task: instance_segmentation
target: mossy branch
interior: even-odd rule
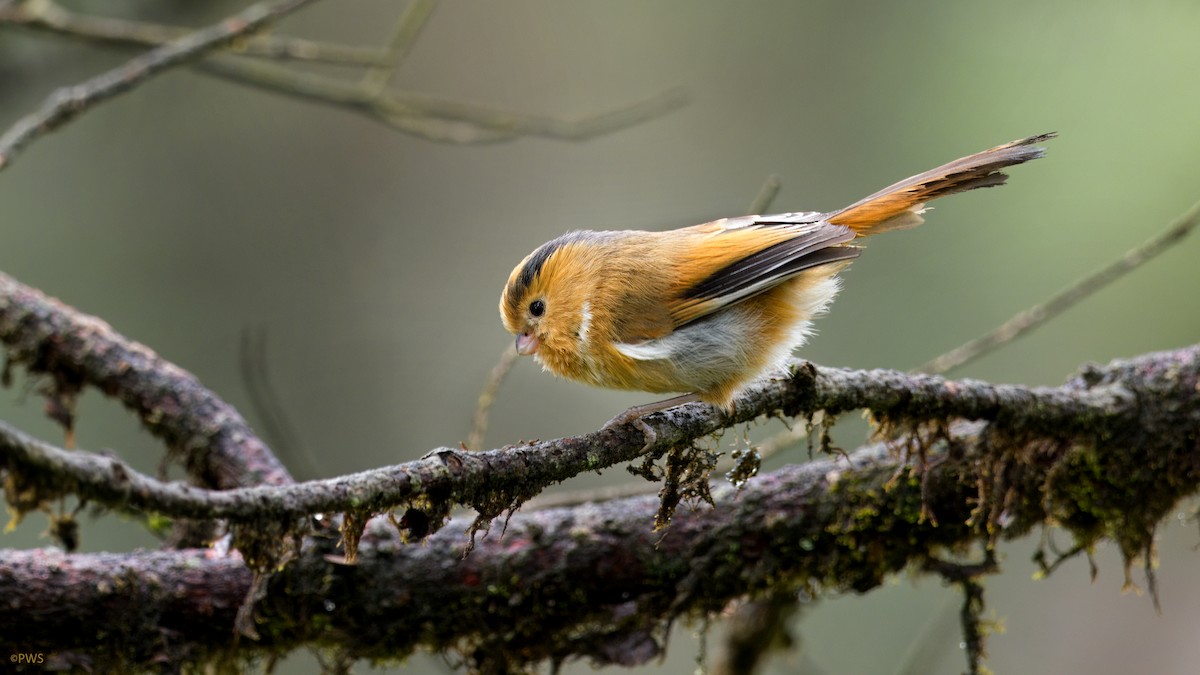
[[[144,427],[165,441],[169,449],[179,454],[196,484],[219,489],[258,485],[283,485],[293,482],[291,475],[235,409],[200,384],[194,375],[163,359],[147,347],[118,334],[104,321],[85,314],[0,272],[0,343],[4,348],[6,376],[14,366],[22,366],[35,376],[47,377],[48,408],[69,432],[74,422],[74,403],[83,386],[90,385],[119,400],[139,417]],[[99,459],[92,455],[78,455],[73,458]],[[56,474],[70,481],[66,472]]]
[[[658,442],[646,453],[676,466],[696,456],[695,444],[713,432],[766,415],[799,417],[868,409],[888,443],[834,459],[788,468],[747,481],[740,492],[726,483],[708,484],[704,466],[666,472],[691,482],[664,488],[669,493],[708,496],[712,503],[665,514],[661,498],[645,497],[516,516],[464,560],[474,540],[464,537],[553,483],[640,457],[644,440],[640,428],[618,427],[582,436],[481,452],[439,448],[415,462],[296,485],[238,415],[190,375],[96,320],[0,274],[0,336],[10,363],[49,378],[50,409],[69,425],[72,398],[88,383],[121,400],[172,447],[186,452],[195,474],[232,487],[245,467],[264,467],[252,479],[281,483],[214,491],[168,483],[139,474],[116,458],[61,450],[0,425],[0,464],[7,501],[21,514],[67,494],[111,509],[231,522],[239,558],[213,562],[197,552],[61,557],[43,552],[0,552],[0,591],[17,600],[0,609],[0,625],[21,625],[23,644],[145,667],[171,631],[190,636],[172,641],[172,658],[190,659],[284,651],[301,644],[335,645],[351,657],[393,658],[415,648],[477,647],[465,653],[511,666],[578,656],[621,663],[642,662],[659,651],[664,627],[675,618],[717,611],[736,598],[793,591],[868,590],[908,564],[942,560],[946,552],[1055,524],[1070,530],[1080,551],[1106,539],[1116,542],[1128,561],[1153,559],[1153,530],[1174,505],[1200,487],[1200,345],[1084,368],[1061,387],[1029,388],[882,370],[860,371],[795,362],[789,372],[748,389],[731,415],[695,403],[647,416]],[[146,620],[115,641],[61,628],[49,606],[65,597],[104,627],[114,588],[141,590],[128,596]],[[341,532],[309,531],[304,516],[340,513]],[[455,504],[473,505],[480,517],[438,532]],[[208,598],[172,596],[174,574],[210,590]],[[250,646],[233,643],[233,624],[261,638]],[[241,604],[254,585],[270,583],[257,605]],[[369,517],[407,508],[395,527]],[[356,559],[358,566],[332,566],[330,559]],[[398,597],[378,597],[378,588],[397,588]],[[212,594],[229,591],[239,599],[228,603]],[[206,621],[205,630],[185,630],[192,621]],[[425,539],[425,546],[402,545],[399,540]],[[656,518],[670,524],[657,533],[651,525]],[[223,607],[214,625],[207,613]]]
[[[294,519],[309,515],[351,511],[372,514],[418,504],[439,515],[460,504],[475,507],[486,520],[517,506],[548,486],[584,472],[615,466],[643,455],[642,430],[630,425],[581,436],[481,452],[438,447],[420,460],[336,478],[291,485],[211,491],[166,484],[140,474],[114,458],[60,450],[0,428],[7,470],[21,475],[25,484],[51,486],[56,475],[78,496],[114,509],[157,512],[168,516],[248,522]],[[732,416],[700,403],[681,406],[645,418],[658,435],[651,456],[686,448],[715,431],[765,415],[810,416],[818,411],[834,414],[863,407],[892,427],[947,424],[955,420],[986,420],[995,434],[1060,441],[1108,437],[1137,426],[1146,406],[1139,395],[1146,382],[1132,376],[1106,381],[1111,369],[1093,368],[1061,388],[1028,388],[881,370],[857,371],[796,362],[790,375],[763,382],[740,397]],[[87,381],[118,397],[140,413],[148,427],[170,438],[173,446],[192,447],[195,463],[226,455],[237,461],[266,446],[240,443],[253,436],[237,416],[180,369],[118,336],[107,326],[0,276],[0,340],[9,346],[9,358],[77,388]],[[1195,358],[1196,348],[1145,359]],[[1173,401],[1196,394],[1186,388],[1177,392],[1159,392]],[[203,426],[215,419],[227,425],[224,432]],[[165,403],[154,397],[170,393]]]
[[[404,544],[389,523],[378,518],[367,527],[356,565],[334,564],[336,537],[313,537],[298,559],[274,576],[256,614],[260,642],[237,644],[233,637],[234,614],[252,579],[237,560],[194,551],[70,556],[42,551],[0,551],[0,591],[8,601],[0,610],[0,623],[19,627],[10,639],[66,660],[86,658],[95,667],[147,667],[155,658],[193,660],[277,654],[306,644],[334,648],[347,658],[398,659],[417,649],[455,651],[480,671],[586,657],[600,663],[643,663],[660,653],[669,621],[719,611],[734,599],[802,590],[812,594],[870,590],[909,565],[933,570],[949,552],[1013,537],[1057,521],[1088,545],[1109,537],[1133,555],[1148,551],[1156,523],[1200,483],[1200,348],[1189,348],[1088,369],[1043,401],[1078,393],[1094,416],[1096,399],[1119,409],[1120,424],[1019,425],[1002,404],[988,408],[1009,421],[955,424],[923,438],[924,466],[907,466],[893,444],[882,443],[839,457],[784,468],[749,480],[741,490],[722,483],[712,485],[713,504],[679,509],[667,529],[654,533],[649,526],[660,506],[653,496],[513,515],[504,531],[485,536],[466,558],[468,518],[455,521],[417,546]],[[941,389],[930,386],[906,396],[888,395],[892,413],[911,406],[927,406]],[[853,370],[825,379],[817,368],[808,382],[817,393],[839,381],[841,392],[855,391]],[[104,638],[77,628],[121,624],[120,634]]]

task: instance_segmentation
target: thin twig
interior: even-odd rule
[[[729,620],[723,653],[716,659],[710,671],[711,675],[752,675],[764,671],[770,656],[787,651],[796,646],[796,640],[789,632],[789,625],[794,625],[801,609],[801,598],[805,594],[797,594],[794,590],[784,591],[775,590],[765,596],[749,599],[737,606]]]
[[[687,102],[687,94],[679,86],[602,113],[572,120],[518,113],[387,88],[386,83],[415,40],[435,4],[430,0],[415,0],[402,16],[389,49],[357,48],[266,36],[251,36],[194,64],[203,73],[309,101],[353,109],[397,130],[437,142],[465,144],[504,141],[527,135],[569,140],[583,140],[629,127],[665,114]],[[23,2],[16,7],[0,6],[0,20],[70,35],[123,44],[158,44],[178,36],[178,28],[82,16],[51,4],[50,9],[30,12]],[[321,61],[372,67],[364,78],[353,82],[244,58],[248,56],[264,56],[282,59]],[[5,157],[0,145],[0,167]]]
[[[366,87],[360,82],[350,82],[313,73],[302,73],[276,64],[253,62],[223,54],[216,54],[196,65],[201,72],[304,100],[353,109],[398,130],[434,141],[465,144],[504,141],[523,136],[538,136],[563,140],[583,140],[625,128],[663,115],[687,103],[686,91],[678,87],[665,90],[640,101],[620,106],[609,111],[573,120],[512,112],[418,93],[390,89],[380,93]]]
[[[753,214],[762,214],[768,211],[781,189],[782,185],[781,179],[778,174],[771,174],[767,178],[754,199],[749,206],[748,213]]]
[[[951,597],[944,600],[937,610],[927,619],[916,638],[912,640],[899,660],[895,675],[921,675],[934,672],[945,650],[946,642],[953,635],[956,625],[961,629],[961,618],[955,610],[956,598]]]
[[[51,94],[38,111],[19,120],[0,137],[0,171],[8,167],[20,151],[32,140],[54,129],[83,112],[106,100],[137,86],[148,79],[186,61],[198,58],[207,52],[255,30],[307,4],[313,0],[283,0],[273,3],[259,3],[214,25],[199,29],[131,60],[119,67],[106,72],[78,85],[60,88]]]
[[[472,428],[466,444],[468,449],[477,450],[483,448],[483,441],[489,422],[490,410],[496,399],[498,390],[516,362],[519,356],[513,344],[509,344],[491,371],[480,393],[472,422]]]
[[[939,356],[916,369],[920,372],[933,373],[944,373],[976,359],[1030,332],[1092,294],[1110,284],[1178,243],[1200,224],[1200,201],[1178,217],[1163,231],[1096,272],[1078,281],[1043,303],[1022,311],[990,332]]]
[[[158,47],[187,35],[191,28],[109,17],[97,17],[73,11],[51,0],[0,3],[0,22],[54,34],[113,46],[150,48]],[[327,43],[271,34],[245,35],[234,44],[224,46],[229,52],[247,56],[359,67],[366,66],[386,66],[389,62],[388,52],[382,48]]]
[[[970,675],[981,675],[987,671],[983,664],[986,653],[986,644],[989,633],[989,623],[981,617],[985,607],[983,586],[981,578],[986,575],[997,574],[999,568],[994,549],[985,547],[983,560],[977,563],[960,563],[931,557],[922,564],[925,570],[939,574],[947,582],[959,585],[963,594],[963,602],[959,614],[964,650]]]
[[[396,69],[406,56],[436,6],[435,0],[413,0],[399,19],[388,48],[385,63],[372,67],[365,73],[361,84],[367,91],[374,91],[377,95],[383,93]]]
[[[271,378],[267,358],[267,330],[261,327],[257,331],[249,327],[243,331],[239,354],[240,372],[250,400],[250,404],[263,426],[263,434],[274,448],[279,456],[306,460],[311,474],[316,475],[320,473],[318,461],[300,441],[286,412],[279,403],[280,398]]]

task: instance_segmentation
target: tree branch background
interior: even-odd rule
[[[467,437],[477,391],[507,339],[494,306],[507,271],[535,245],[570,228],[669,228],[740,213],[768,173],[783,176],[776,210],[834,208],[928,166],[1022,135],[1057,129],[1048,159],[1015,170],[1010,186],[942,201],[920,229],[877,238],[846,276],[845,289],[803,356],[821,364],[906,369],[977,335],[1142,241],[1195,201],[1200,162],[1197,7],[1156,1],[1131,9],[1080,2],[1025,6],[763,3],[754,8],[678,1],[573,6],[547,2],[439,6],[391,80],[397,88],[529,113],[576,118],[683,83],[692,97],[689,106],[633,128],[582,143],[533,138],[477,147],[432,143],[339,108],[313,105],[179,69],[111,101],[31,146],[0,178],[0,270],[105,320],[180,365],[254,420],[238,366],[239,337],[248,326],[267,331],[267,365],[300,441],[281,458],[298,479],[332,476],[403,461]],[[1007,634],[992,641],[989,665],[1001,672],[1177,672],[1200,657],[1191,629],[1200,618],[1195,525],[1161,529],[1159,585],[1163,615],[1144,597],[1121,593],[1122,563],[1114,550],[1102,548],[1094,585],[1084,559],[1068,562],[1046,581],[1031,582],[1033,540],[1003,544],[1004,574],[987,580],[988,606],[1006,622]],[[1200,334],[1194,242],[1188,242],[1030,336],[958,373],[995,382],[1058,384],[1080,364],[1192,344]],[[943,619],[957,610],[957,594],[929,576],[859,596],[824,601],[800,623],[804,660],[833,672],[893,672],[914,643],[931,642],[940,672],[960,672],[959,633]],[[503,386],[485,445],[584,433],[645,396],[599,391],[552,379],[523,362]],[[35,109],[52,90],[119,64],[132,54],[5,28],[0,34],[0,127]],[[352,10],[319,2],[280,25],[290,34],[351,44],[384,44],[403,3],[360,2]],[[125,411],[90,390],[81,398],[76,439],[83,448],[108,448],[152,474],[163,450]],[[0,396],[0,418],[48,440],[62,438],[23,379]],[[85,524],[81,551],[114,551],[158,544],[137,526],[112,517]],[[146,6],[143,18],[198,26],[239,8],[228,3],[199,15]],[[32,515],[0,546],[40,547],[44,520]],[[672,670],[690,669],[691,633],[680,628],[667,654]],[[864,440],[865,425],[847,419],[834,434],[837,444],[852,449]],[[562,485],[574,490],[628,479],[620,470]],[[773,463],[803,460],[798,448]]]

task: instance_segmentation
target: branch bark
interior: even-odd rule
[[[24,366],[33,374],[49,377],[49,406],[69,430],[72,424],[74,399],[86,383],[117,399],[138,416],[145,427],[183,457],[188,472],[198,484],[219,489],[257,485],[284,485],[294,482],[290,474],[234,408],[201,385],[194,375],[164,360],[147,347],[118,334],[109,325],[0,273],[0,342],[5,346],[6,371],[14,365]]]
[[[276,654],[307,644],[338,648],[349,658],[400,658],[417,648],[455,652],[484,672],[576,657],[621,664],[646,662],[660,652],[669,622],[719,611],[734,599],[786,592],[868,591],[909,564],[929,568],[932,557],[976,542],[988,545],[1054,522],[1068,528],[1084,547],[1109,537],[1130,557],[1150,551],[1155,525],[1200,484],[1200,348],[1194,347],[1086,369],[1042,402],[1075,391],[1083,400],[1099,399],[1126,411],[1118,416],[1099,415],[1095,404],[1078,407],[1088,425],[1061,415],[1038,417],[1039,403],[1024,413],[1025,426],[997,400],[1022,397],[1014,391],[986,402],[968,393],[964,409],[992,411],[997,421],[927,428],[900,441],[867,447],[847,456],[790,466],[751,480],[740,490],[726,484],[712,485],[713,504],[680,509],[664,532],[650,528],[660,501],[646,497],[514,515],[503,533],[491,532],[465,559],[467,519],[458,519],[417,546],[403,544],[385,520],[372,521],[356,566],[333,564],[334,537],[314,537],[298,559],[275,576],[256,611],[261,642],[237,644],[232,635],[236,606],[250,585],[250,576],[237,561],[194,551],[66,556],[45,551],[0,551],[0,622],[14,643],[92,668],[147,667],[156,659],[189,660]],[[890,414],[909,406],[948,410],[951,394],[944,383],[875,398],[890,403]],[[828,399],[850,401],[870,388],[842,370]],[[925,463],[909,467],[896,445],[922,453]],[[77,629],[81,616],[85,626],[104,627],[104,636]]]
[[[139,511],[152,510],[170,516],[250,522],[265,518],[286,519],[342,511],[373,513],[418,502],[437,505],[432,511],[446,513],[452,505],[469,505],[489,519],[518,506],[546,487],[582,473],[631,461],[644,454],[642,431],[631,424],[581,436],[481,452],[437,448],[419,460],[342,477],[305,482],[280,488],[254,487],[237,490],[206,491],[154,481],[113,458],[62,451],[0,426],[0,447],[4,447],[10,469],[31,473],[51,471],[71,480],[81,496],[109,507]],[[936,377],[882,370],[858,371],[796,362],[789,377],[767,381],[741,395],[730,417],[703,403],[681,406],[644,418],[657,434],[649,454],[656,456],[687,447],[715,431],[765,415],[810,416],[820,409],[831,415],[863,407],[891,425],[914,425],[959,419],[990,421],[995,429],[1010,434],[1066,439],[1082,434],[1110,434],[1137,422],[1139,403],[1136,395],[1145,384],[1135,379],[1094,387],[1028,388],[966,380],[955,382]],[[1195,349],[1178,352],[1193,359]],[[127,364],[129,359],[121,355],[115,363]],[[108,348],[80,351],[108,353]],[[141,406],[153,412],[162,406]],[[196,406],[174,406],[193,411]],[[1171,392],[1176,398],[1188,392]]]
[[[286,651],[305,644],[338,645],[354,658],[398,658],[417,648],[458,650],[481,670],[581,655],[605,663],[641,663],[659,654],[667,619],[718,610],[734,597],[782,587],[868,590],[914,555],[970,537],[968,501],[973,488],[946,467],[938,469],[935,486],[941,519],[956,526],[895,522],[920,504],[920,488],[909,481],[883,491],[900,464],[882,447],[855,453],[851,466],[830,460],[786,468],[752,481],[741,493],[727,486],[714,488],[715,508],[682,509],[664,534],[651,531],[658,499],[648,497],[513,516],[504,534],[487,536],[464,560],[466,520],[457,520],[420,546],[402,545],[391,528],[376,520],[354,567],[329,563],[330,542],[320,540],[275,578],[259,607],[258,628],[265,641],[245,648],[270,652]],[[9,602],[0,608],[0,625],[24,625],[9,638],[27,650],[52,652],[73,665],[85,658],[96,669],[130,668],[157,658],[195,660],[234,651],[232,620],[251,580],[242,565],[196,551],[118,555],[63,555],[42,551],[4,551],[0,590]],[[118,639],[100,641],[66,625],[111,626],[119,616],[124,629]],[[73,606],[71,613],[40,613],[39,609]],[[869,507],[884,516],[864,519],[861,512]]]
[[[100,669],[146,669],[159,662],[217,661],[278,654],[302,645],[333,646],[351,658],[396,658],[414,649],[457,650],[483,671],[586,656],[599,662],[640,663],[658,653],[670,621],[714,613],[738,598],[797,591],[868,590],[907,565],[938,569],[928,561],[940,551],[1017,535],[1051,523],[1067,528],[1082,551],[1103,539],[1116,541],[1128,560],[1152,560],[1153,530],[1177,502],[1200,488],[1200,345],[1084,368],[1060,388],[1031,388],[886,371],[857,371],[796,362],[787,376],[762,382],[740,398],[732,416],[695,403],[647,417],[659,439],[643,463],[668,455],[664,494],[695,494],[660,533],[652,529],[666,499],[644,497],[514,516],[463,560],[474,541],[464,536],[554,482],[640,457],[644,438],[634,427],[479,453],[440,448],[418,461],[324,481],[285,485],[291,479],[235,412],[185,372],[107,326],[0,274],[0,337],[11,361],[52,379],[51,397],[63,405],[87,382],[120,399],[215,483],[235,484],[250,467],[267,465],[253,480],[277,480],[282,485],[208,491],[142,477],[116,459],[60,450],[0,426],[0,466],[9,503],[22,511],[65,493],[113,508],[232,521],[240,557],[214,557],[199,551],[65,556],[47,551],[0,551],[0,626],[14,643],[55,654],[64,664]],[[870,410],[887,442],[838,459],[785,468],[735,487],[707,483],[707,453],[694,445],[712,432],[762,415],[829,416],[859,408]],[[301,554],[271,577],[256,610],[259,642],[237,642],[237,608],[295,549]],[[316,531],[299,550],[285,542],[305,530],[302,516],[343,511],[342,549],[335,532]],[[481,517],[435,532],[453,504],[474,505]],[[400,529],[376,518],[358,545],[368,517],[407,505]],[[358,546],[358,565],[332,563]],[[423,537],[422,547],[401,543]]]

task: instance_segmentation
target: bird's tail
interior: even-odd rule
[[[1052,138],[1056,133],[1047,133],[1010,142],[957,160],[898,182],[847,207],[824,215],[823,220],[851,228],[861,237],[891,230],[913,227],[923,222],[921,215],[925,202],[948,195],[978,188],[1002,185],[1008,177],[1001,169],[1044,156],[1044,149],[1033,145]]]

